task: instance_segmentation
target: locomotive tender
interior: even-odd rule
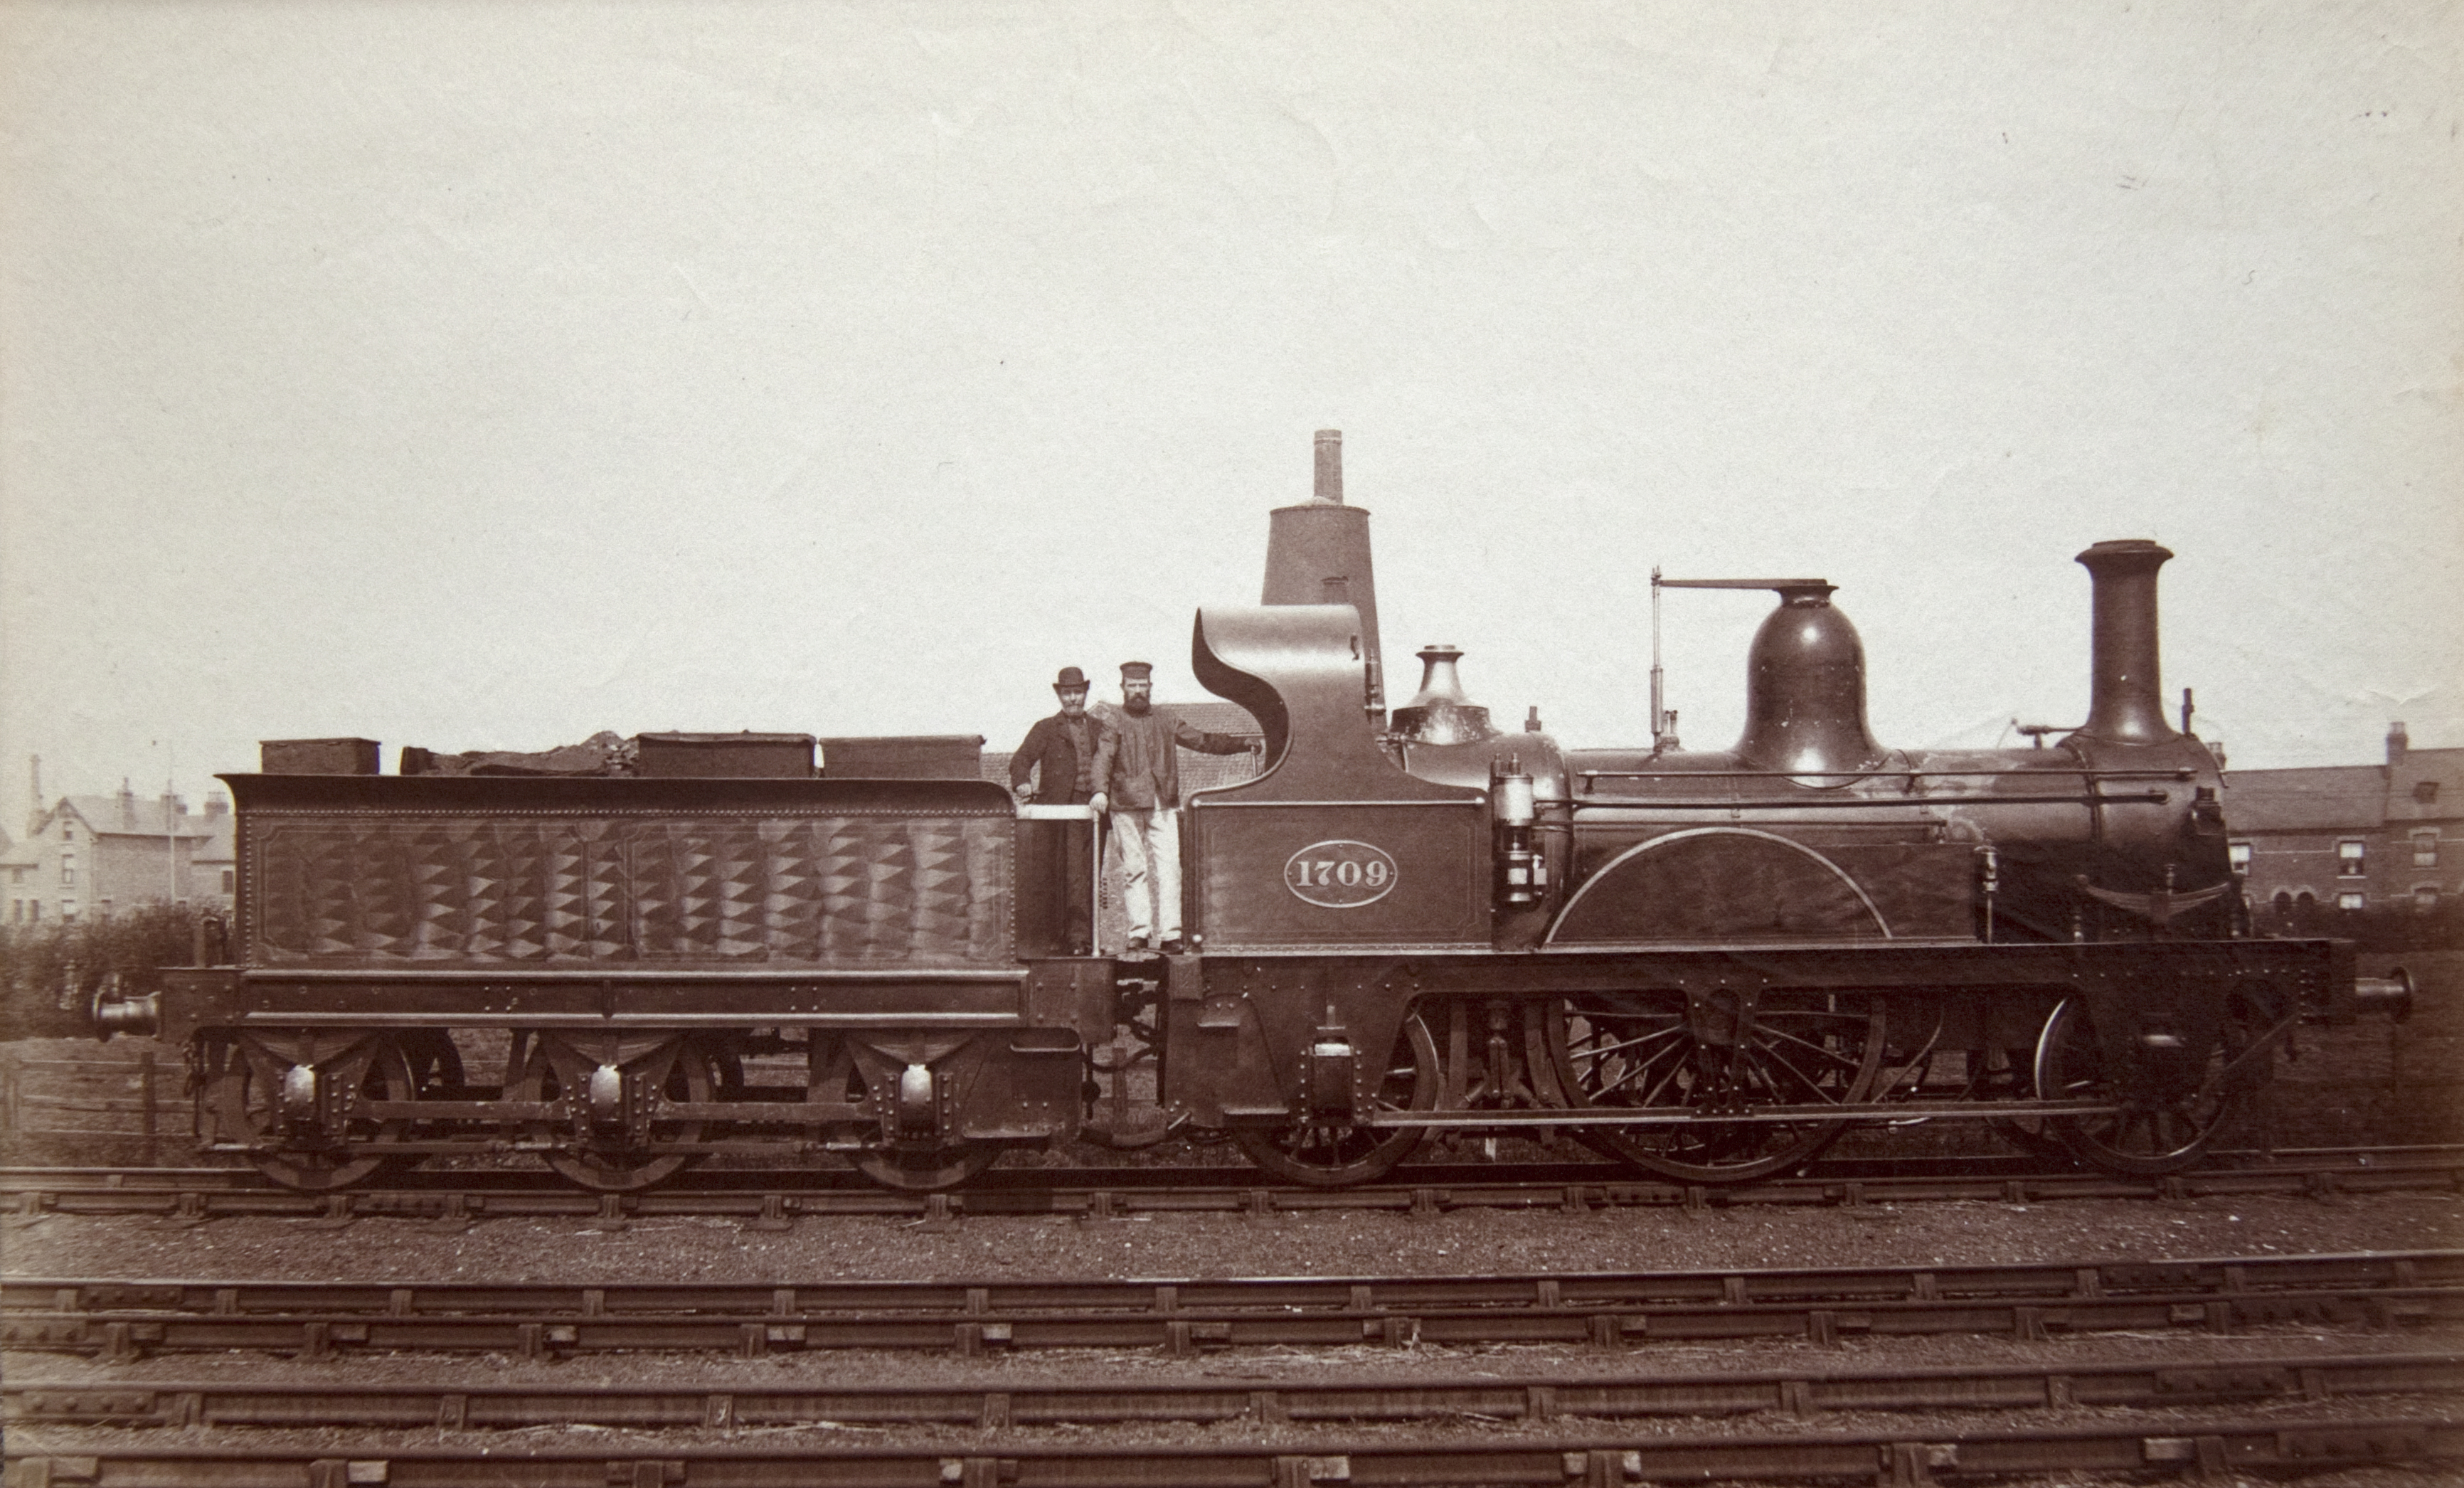
[[[1023,808],[980,779],[851,777],[803,735],[673,736],[627,777],[380,776],[366,757],[335,774],[234,774],[240,880],[229,962],[169,973],[162,994],[97,1008],[101,1031],[157,1032],[187,1049],[201,1149],[242,1153],[287,1186],[334,1190],[427,1158],[529,1153],[590,1189],[641,1189],[711,1153],[838,1154],[884,1185],[929,1190],[965,1181],[1009,1149],[1226,1132],[1265,1171],[1309,1185],[1364,1183],[1388,1172],[1431,1132],[1569,1134],[1640,1170],[1688,1183],[1741,1181],[1794,1167],[1859,1124],[1980,1118],[2016,1143],[2134,1175],[2187,1167],[2253,1105],[2297,1025],[2409,1007],[2405,977],[2358,978],[2349,943],[2252,937],[2228,860],[2215,756],[2166,719],[2159,690],[2155,543],[2101,541],[2079,556],[2095,586],[2091,716],[2051,749],[1887,750],[1867,731],[1861,643],[1819,579],[1692,581],[1779,595],[1749,648],[1746,731],[1732,750],[1689,753],[1665,734],[1655,685],[1651,747],[1567,750],[1538,728],[1503,732],[1463,695],[1451,647],[1424,649],[1421,689],[1388,715],[1364,511],[1341,500],[1339,435],[1323,432],[1314,499],[1274,512],[1264,604],[1199,611],[1192,658],[1201,684],[1253,714],[1266,737],[1258,777],[1194,796],[1183,812],[1186,954],[1062,955],[1062,885],[1034,879],[1039,834],[1096,829],[1085,808]],[[1155,1104],[1129,1109],[1127,1070],[1153,1060]]]

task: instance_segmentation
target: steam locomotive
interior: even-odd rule
[[[1860,640],[1820,579],[1660,580],[1776,593],[1749,654],[1745,733],[1725,752],[1679,748],[1654,691],[1649,747],[1569,750],[1538,728],[1504,731],[1463,693],[1455,650],[1428,647],[1418,692],[1387,711],[1365,511],[1342,500],[1339,434],[1321,433],[1313,499],[1273,512],[1263,603],[1199,609],[1191,652],[1199,682],[1255,717],[1265,742],[1256,777],[1195,794],[1183,813],[1185,954],[1066,955],[1052,834],[1101,830],[1085,807],[1023,807],[980,778],[887,778],[863,749],[793,735],[646,736],[627,775],[378,775],[375,755],[233,776],[240,871],[229,951],[168,975],[162,993],[97,1007],[101,1031],[155,1032],[186,1048],[201,1149],[243,1155],[285,1186],[332,1191],[425,1160],[530,1154],[587,1189],[639,1190],[718,1152],[847,1161],[882,1185],[927,1191],[965,1182],[1010,1149],[1225,1135],[1277,1179],[1333,1187],[1385,1175],[1431,1134],[1571,1136],[1638,1170],[1693,1185],[1743,1181],[1796,1167],[1855,1127],[1930,1120],[1981,1120],[2013,1141],[2126,1175],[2189,1166],[2254,1105],[2297,1025],[2409,1008],[2406,979],[2358,977],[2349,943],[2252,936],[2228,858],[2216,758],[2167,717],[2158,687],[2157,544],[2101,541],[2078,556],[2093,580],[2093,703],[2086,722],[2050,747],[1961,752],[1885,749],[1868,732]],[[1149,1068],[1155,1094],[1132,1105],[1127,1076]]]

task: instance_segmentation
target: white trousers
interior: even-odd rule
[[[1133,937],[1148,937],[1150,946],[1178,937],[1181,932],[1180,879],[1178,854],[1177,809],[1115,809],[1111,812],[1114,838],[1120,845],[1129,930]]]

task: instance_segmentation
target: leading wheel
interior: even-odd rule
[[[1558,1003],[1548,1028],[1549,1054],[1569,1105],[1577,1109],[1628,1110],[1689,1118],[1626,1127],[1576,1127],[1583,1140],[1605,1153],[1663,1175],[1693,1183],[1741,1183],[1787,1170],[1817,1154],[1848,1127],[1846,1119],[1751,1120],[1756,1107],[1844,1105],[1866,1100],[1881,1068],[1884,1022],[1878,1000],[1838,994],[1764,994],[1748,1006],[1733,1000],[1691,1008],[1683,993],[1586,994]]]
[[[401,1141],[407,1124],[399,1119],[379,1120],[352,1114],[360,1101],[408,1101],[417,1089],[408,1062],[393,1039],[383,1036],[317,1035],[292,1042],[290,1056],[253,1037],[240,1037],[226,1050],[224,1067],[211,1078],[206,1096],[223,1140],[249,1143],[251,1160],[275,1183],[298,1191],[322,1193],[344,1189],[368,1177],[389,1159],[364,1150],[367,1144]],[[303,1061],[319,1083],[313,1102],[330,1120],[319,1127],[309,1111],[294,1111],[287,1122],[283,1105],[285,1082]]]
[[[998,1159],[1000,1148],[987,1144],[960,1144],[953,1147],[925,1149],[892,1149],[853,1154],[852,1160],[859,1171],[874,1182],[886,1188],[911,1192],[931,1192],[956,1187],[981,1173]]]
[[[1388,1173],[1420,1145],[1424,1132],[1419,1127],[1382,1127],[1302,1119],[1281,1127],[1234,1128],[1234,1139],[1255,1165],[1284,1180],[1313,1187],[1337,1187],[1371,1182]],[[1441,1089],[1438,1051],[1433,1038],[1418,1014],[1407,1017],[1370,1102],[1374,1108],[1391,1110],[1426,1110],[1434,1107]]]
[[[2080,999],[2070,997],[2056,1007],[2040,1038],[2035,1061],[2036,1093],[2044,1100],[2106,1102],[2117,1107],[2110,1114],[2054,1118],[2045,1123],[2052,1136],[2081,1163],[2128,1177],[2161,1175],[2189,1168],[2222,1135],[2234,1128],[2251,1105],[2267,1066],[2255,1061],[2258,1073],[2232,1068],[2256,1040],[2256,1023],[2238,1002],[2229,1008],[2195,1084],[2181,1081],[2168,1092],[2138,1087],[2146,1083],[2120,1079],[2108,1067],[2097,1030]]]
[[[645,1189],[670,1178],[698,1159],[699,1153],[655,1150],[661,1147],[700,1142],[705,1127],[698,1121],[652,1119],[638,1138],[629,1132],[578,1132],[572,1123],[531,1123],[526,1129],[531,1140],[557,1143],[543,1154],[551,1169],[581,1187],[598,1192],[630,1192]],[[569,1098],[582,1101],[591,1066],[586,1057],[563,1044],[534,1036],[512,1097],[517,1101],[555,1103]],[[634,1064],[652,1066],[663,1057],[669,1061],[663,1076],[653,1068],[647,1070],[668,1101],[708,1103],[718,1082],[713,1059],[693,1039],[683,1039],[669,1048],[635,1058]]]

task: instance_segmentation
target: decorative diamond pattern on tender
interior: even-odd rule
[[[1011,823],[1006,819],[941,816],[484,817],[286,816],[268,812],[248,822],[251,958],[253,965],[588,965],[1002,964],[1010,959]]]

